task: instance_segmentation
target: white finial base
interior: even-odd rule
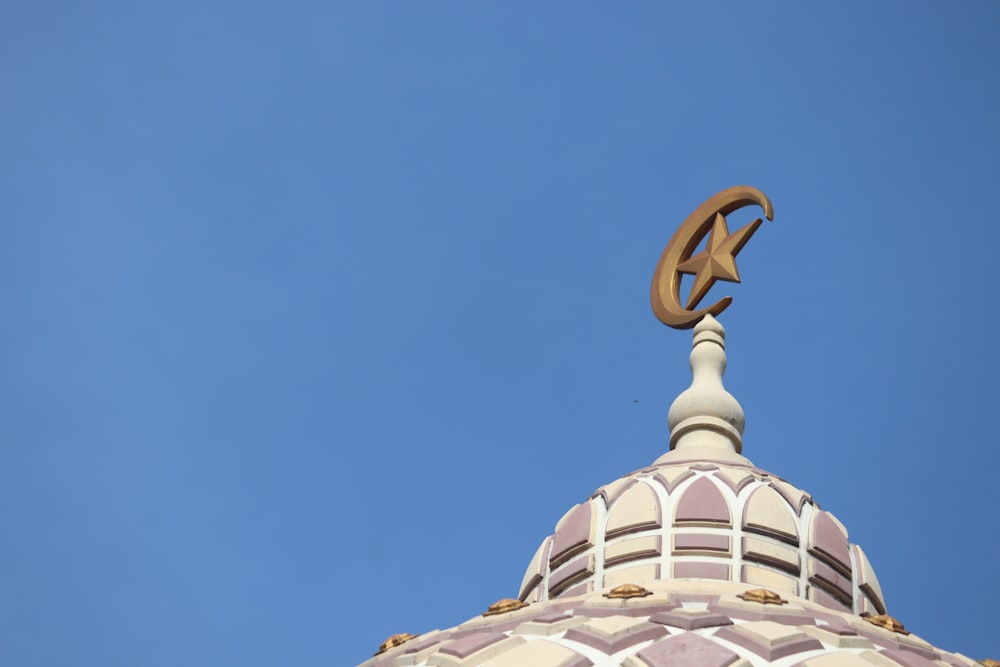
[[[729,460],[750,463],[745,457],[740,456],[745,419],[740,403],[723,387],[723,376],[726,366],[725,329],[710,313],[696,325],[690,361],[693,374],[692,385],[679,395],[672,404],[668,416],[670,431],[670,451],[659,458],[655,463],[700,458]]]

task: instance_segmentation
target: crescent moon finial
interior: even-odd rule
[[[655,269],[651,289],[652,308],[657,318],[666,325],[680,329],[690,329],[708,314],[717,316],[731,304],[732,297],[727,296],[705,308],[695,309],[716,281],[741,282],[734,258],[763,222],[759,218],[733,233],[729,233],[725,216],[741,208],[752,205],[760,206],[768,220],[773,220],[773,208],[769,199],[758,189],[748,186],[736,186],[717,193],[698,206],[679,227],[664,250]],[[681,275],[686,273],[694,275],[694,283],[685,306],[680,301]],[[707,235],[708,240],[703,251],[693,256],[695,250]]]

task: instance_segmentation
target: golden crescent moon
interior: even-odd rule
[[[741,208],[752,205],[760,206],[768,220],[773,220],[773,207],[768,197],[758,189],[748,186],[736,186],[713,195],[693,211],[675,232],[662,253],[655,270],[651,288],[651,302],[654,313],[661,322],[674,328],[683,329],[691,328],[706,314],[718,315],[730,305],[732,297],[726,296],[707,308],[688,310],[680,305],[680,294],[681,273],[678,269],[678,265],[689,259],[702,240],[713,227],[717,214],[724,216]],[[739,252],[740,246],[733,253]]]

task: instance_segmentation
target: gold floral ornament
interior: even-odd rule
[[[612,589],[603,596],[612,599],[626,599],[649,596],[653,594],[650,590],[638,585],[629,583],[621,585]]]
[[[373,655],[377,656],[410,640],[418,637],[418,635],[414,635],[407,633],[393,634],[381,644],[378,651]]]
[[[984,659],[978,662],[986,667],[1000,667],[1000,661],[995,660],[991,659]]]
[[[872,624],[899,634],[907,635],[911,634],[904,627],[904,625],[896,619],[886,614],[879,615],[862,615],[863,619]]]
[[[755,602],[762,604],[774,604],[779,605],[786,604],[789,602],[776,593],[770,590],[759,588],[750,590],[736,596],[746,601]]]
[[[516,599],[504,598],[489,606],[487,611],[482,614],[483,617],[507,613],[528,606],[528,604]]]

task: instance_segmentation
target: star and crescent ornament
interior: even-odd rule
[[[761,207],[767,220],[773,220],[773,208],[769,199],[758,189],[748,186],[736,186],[713,195],[692,212],[677,230],[663,251],[654,273],[651,291],[651,300],[654,313],[661,322],[674,328],[685,329],[691,328],[707,314],[718,315],[730,305],[732,297],[726,296],[707,308],[695,309],[717,280],[740,282],[735,258],[763,222],[760,218],[730,234],[725,216],[739,209],[753,205]],[[694,275],[694,281],[685,305],[681,306],[680,287],[682,274]],[[706,247],[699,253],[693,254],[707,235]]]

